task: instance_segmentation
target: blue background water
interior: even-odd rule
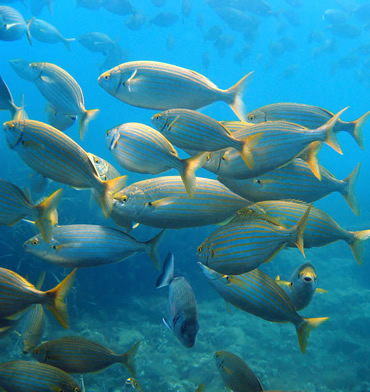
[[[340,241],[324,248],[306,250],[307,258],[313,262],[318,274],[319,286],[328,290],[327,294],[316,296],[312,304],[301,313],[310,317],[330,316],[330,320],[312,333],[306,355],[300,353],[294,328],[290,325],[272,324],[237,310],[228,313],[222,300],[208,284],[196,264],[195,252],[198,246],[216,227],[167,231],[160,248],[162,259],[169,250],[175,253],[177,274],[185,275],[193,287],[198,301],[200,329],[195,347],[191,350],[184,348],[160,322],[166,311],[167,291],[154,289],[157,273],[146,255],[137,255],[118,264],[80,270],[69,299],[71,333],[93,338],[118,352],[125,352],[137,339],[142,341],[137,358],[138,379],[147,391],[194,391],[201,381],[207,383],[207,391],[221,391],[223,386],[213,359],[215,350],[231,351],[241,356],[257,374],[266,389],[321,391],[370,391],[370,341],[369,337],[370,305],[368,246],[365,250],[364,266],[357,266],[347,244]],[[244,36],[226,25],[208,4],[202,1],[193,1],[191,14],[183,20],[180,1],[169,1],[163,8],[155,7],[149,0],[134,1],[135,8],[143,10],[149,20],[162,11],[171,11],[179,14],[179,21],[171,27],[163,28],[147,23],[139,31],[132,31],[123,24],[128,17],[110,13],[102,8],[94,11],[79,7],[71,0],[55,0],[52,15],[45,7],[39,17],[55,25],[65,37],[77,37],[89,31],[104,32],[117,39],[127,53],[127,60],[156,60],[170,63],[195,70],[205,75],[221,88],[228,88],[251,70],[255,71],[244,98],[248,111],[274,102],[296,102],[318,105],[334,112],[350,106],[341,118],[348,121],[356,119],[370,109],[369,102],[370,73],[366,61],[369,57],[354,51],[362,44],[369,42],[369,32],[354,15],[349,21],[363,30],[357,39],[335,37],[321,18],[327,8],[339,8],[336,1],[302,1],[301,7],[294,7],[281,0],[267,2],[280,16],[260,17],[259,31],[248,56],[239,64],[233,56],[244,47]],[[99,108],[101,113],[89,126],[87,137],[81,144],[83,148],[108,160],[120,169],[105,146],[104,135],[106,130],[121,123],[135,121],[150,125],[150,118],[155,112],[126,105],[106,93],[97,83],[97,78],[102,71],[96,66],[104,61],[102,54],[90,52],[75,41],[68,52],[62,43],[49,45],[34,40],[31,47],[25,37],[20,41],[0,43],[0,74],[8,85],[17,104],[23,93],[29,118],[46,121],[45,101],[34,85],[19,78],[7,62],[13,58],[55,63],[69,72],[79,83],[84,92],[86,109]],[[361,216],[355,217],[340,194],[333,194],[315,204],[335,218],[343,227],[353,230],[367,229],[370,225],[369,194],[369,125],[363,126],[365,151],[361,151],[349,135],[341,133],[339,137],[344,153],[342,157],[325,145],[319,155],[320,163],[341,179],[347,176],[360,160],[362,165],[356,189],[361,207]],[[12,227],[0,227],[0,265],[17,271],[34,282],[41,271],[48,271],[44,288],[56,285],[54,274],[60,279],[67,272],[23,252],[22,243],[32,235],[32,231],[22,223]],[[89,192],[66,189],[59,211],[60,224],[83,223],[115,225],[112,221],[105,221],[97,205],[89,205]],[[15,182],[20,186],[28,186],[30,172],[14,151],[9,150],[3,136],[0,140],[1,162],[1,177]],[[122,367],[116,365],[98,374],[84,376],[88,391],[120,391],[128,372]],[[297,249],[289,249],[282,252],[269,264],[261,268],[271,276],[279,275],[287,279],[293,270],[304,261]],[[222,26],[223,33],[233,37],[234,44],[221,57],[212,42],[204,40],[203,35],[213,25]],[[22,357],[15,338],[9,335],[0,341],[0,359],[4,361]],[[201,111],[220,120],[236,120],[235,115],[225,103],[216,103]],[[337,52],[313,56],[312,52],[333,37],[336,41]],[[283,36],[292,40],[280,56],[274,56],[269,48]],[[65,333],[50,316],[45,338],[61,337]],[[139,240],[150,239],[158,230],[141,226],[133,233]],[[358,62],[354,67],[346,68],[335,65],[345,56],[358,56]],[[121,174],[128,174],[130,183],[149,177],[121,170]],[[18,2],[13,4],[27,19],[31,16],[29,10]],[[311,32],[320,32],[323,42],[308,42]],[[76,124],[66,132],[78,142],[78,128]],[[0,112],[1,122],[9,119],[8,112]],[[200,170],[197,175],[215,178],[208,172]],[[174,44],[172,49],[166,46],[169,36]],[[209,66],[204,65],[205,52],[209,59]],[[290,12],[291,22],[284,16],[283,12]],[[47,192],[57,189],[57,184],[52,184]],[[362,2],[352,2],[352,7]]]

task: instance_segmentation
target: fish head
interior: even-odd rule
[[[18,146],[22,144],[24,136],[23,130],[24,128],[24,121],[16,121],[12,120],[14,121],[8,121],[3,124],[3,129],[6,134],[6,138],[8,146],[10,149],[14,149]]]
[[[224,153],[225,155],[225,150],[222,150],[214,152],[210,152],[207,157],[207,159],[204,165],[203,164],[203,168],[208,170],[212,172],[213,173],[217,174],[220,168],[223,157]]]
[[[185,347],[189,348],[193,347],[195,343],[196,337],[199,327],[198,322],[196,318],[186,318],[183,313],[176,321],[173,328],[176,336],[179,340]]]
[[[90,160],[95,167],[101,179],[105,181],[107,180],[108,164],[106,161],[99,157],[91,153],[87,153],[88,156]]]
[[[316,272],[312,264],[308,262],[302,265],[295,270],[291,278],[291,282],[293,287],[310,287],[313,292],[315,291],[317,282],[317,277]]]
[[[105,137],[106,144],[109,150],[111,151],[116,148],[118,142],[120,137],[119,127],[115,127],[115,128],[110,129],[106,132]]]
[[[217,368],[219,369],[223,369],[224,364],[225,360],[225,353],[222,351],[219,351],[215,352],[214,356]]]
[[[25,251],[41,258],[47,258],[51,255],[57,252],[57,247],[58,245],[54,239],[52,239],[49,243],[44,240],[41,235],[42,234],[38,234],[23,243],[23,247]]]
[[[247,121],[251,123],[255,124],[267,121],[267,117],[265,112],[263,110],[257,109],[247,114]]]
[[[34,81],[40,77],[41,77],[42,73],[44,69],[44,63],[36,62],[34,62],[29,64],[29,68],[28,72],[33,81]]]
[[[168,111],[163,111],[165,112],[156,113],[151,119],[153,126],[160,132],[164,131],[166,129],[169,122],[169,120]]]
[[[8,61],[10,62],[9,63],[13,69],[17,74],[21,78],[29,81],[33,81],[34,75],[29,62],[23,59],[12,59]]]
[[[210,252],[211,244],[207,242],[207,240],[206,239],[203,243],[198,246],[196,254],[198,259],[202,264],[207,265],[208,265],[208,261],[210,254]]]
[[[134,185],[131,185],[114,194],[112,218],[118,217],[133,220],[135,221],[140,215],[144,209],[147,203],[146,196],[142,189]]]
[[[122,83],[122,79],[121,78],[122,76],[120,71],[118,67],[115,67],[101,74],[98,79],[98,84],[107,92],[111,95],[115,97],[117,97],[118,90],[119,90]]]
[[[140,386],[140,385],[135,378],[128,378],[125,383],[123,391],[126,392],[135,391],[139,392],[142,390]]]

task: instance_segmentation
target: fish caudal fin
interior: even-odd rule
[[[258,143],[263,134],[262,132],[257,134],[250,136],[243,140],[242,148],[240,152],[241,156],[246,164],[250,170],[254,165],[254,161],[253,152],[252,150]]]
[[[80,139],[83,140],[86,134],[88,126],[88,123],[95,118],[98,114],[100,110],[98,109],[92,109],[90,110],[85,110],[82,115],[81,113],[79,124],[79,129]]]
[[[122,356],[122,362],[130,372],[133,376],[136,376],[136,365],[134,359],[137,353],[140,343],[140,341],[138,341],[124,354]]]
[[[361,164],[362,163],[358,163],[358,164],[348,177],[343,180],[345,184],[345,186],[343,187],[341,192],[343,196],[352,210],[356,215],[360,215],[360,208],[358,200],[354,190],[354,187],[357,181]]]
[[[156,288],[161,288],[166,286],[169,285],[174,276],[174,256],[172,252],[169,252],[167,255],[162,267],[162,271],[158,278],[156,282]]]
[[[329,317],[324,317],[320,318],[302,318],[302,322],[300,325],[296,327],[297,329],[297,334],[301,351],[305,353],[308,342],[308,339],[311,331],[329,319]]]
[[[63,43],[68,51],[70,50],[70,43],[75,41],[77,39],[73,38],[64,38],[63,41]]]
[[[297,223],[292,229],[296,235],[294,242],[295,244],[301,252],[304,257],[305,257],[304,248],[304,231],[308,221],[309,216],[312,206],[312,204],[310,204],[303,215]]]
[[[324,129],[326,135],[325,139],[325,143],[327,144],[340,154],[342,154],[342,150],[335,133],[334,131],[334,127],[341,114],[349,107],[346,107],[339,112],[335,115],[326,123],[321,127],[318,129]]]
[[[32,46],[32,38],[30,30],[30,28],[35,19],[35,17],[32,17],[28,22],[26,28],[26,33],[29,44]]]
[[[150,240],[146,242],[147,246],[147,252],[153,263],[156,269],[159,270],[160,268],[160,258],[158,252],[158,247],[165,231],[163,228],[155,237],[154,237]]]
[[[363,260],[363,255],[364,251],[363,246],[363,242],[369,239],[370,237],[370,230],[362,230],[364,231],[351,232],[349,233],[353,234],[353,241],[350,245],[353,254],[355,258],[357,263],[362,266]]]
[[[72,286],[75,276],[77,269],[75,268],[63,281],[58,284],[55,288],[45,292],[46,296],[50,297],[52,303],[48,303],[44,306],[46,306],[65,329],[69,327],[67,306],[64,301],[65,296],[67,295]]]
[[[370,111],[369,111],[363,115],[356,120],[350,123],[354,125],[350,132],[349,132],[353,137],[354,138],[361,149],[364,150],[363,138],[362,131],[362,127],[365,123],[370,115]]]
[[[113,206],[113,195],[126,186],[127,176],[121,176],[107,181],[102,181],[103,185],[103,189],[98,195],[98,202],[100,205],[106,218],[110,216]]]
[[[59,204],[63,192],[62,188],[56,191],[42,202],[35,207],[38,211],[40,216],[36,221],[38,227],[43,238],[46,242],[50,242],[51,236],[52,227],[56,224],[58,219],[56,210]]]
[[[240,120],[241,121],[246,121],[245,106],[243,101],[243,97],[248,84],[250,79],[249,77],[252,75],[253,71],[246,75],[237,83],[226,91],[227,95],[230,97],[227,101],[231,108]]]
[[[315,176],[318,180],[322,180],[321,179],[320,167],[318,162],[317,155],[320,150],[322,146],[322,142],[314,142],[309,145],[308,150],[308,157],[307,155],[306,161],[311,170]]]
[[[190,158],[182,160],[183,164],[183,169],[180,175],[184,184],[187,193],[189,197],[193,197],[196,189],[196,178],[195,174],[196,170],[203,166],[209,158],[209,152],[203,152]]]

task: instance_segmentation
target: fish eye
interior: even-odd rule
[[[255,179],[254,182],[256,184],[261,184],[261,180],[259,179]]]
[[[312,278],[308,276],[305,276],[304,279],[305,282],[311,282],[312,280]]]
[[[95,157],[94,160],[95,163],[99,163],[100,159],[99,161],[99,158]]]
[[[77,119],[77,116],[70,116],[70,119],[74,121]]]
[[[37,245],[39,241],[38,238],[34,238],[31,242],[32,245],[36,246]]]
[[[251,121],[255,119],[255,115],[254,114],[250,114],[249,116],[248,114],[248,120],[252,120]]]
[[[123,195],[121,198],[121,200],[123,203],[127,202],[128,198],[128,196],[127,195]]]
[[[156,119],[156,120],[160,118],[160,114],[159,113],[154,115],[154,119]]]
[[[32,351],[36,354],[39,354],[40,350],[37,348],[36,348]]]
[[[197,251],[199,254],[202,250],[202,246],[199,246],[197,250]]]
[[[109,136],[111,132],[111,130],[109,130],[106,132],[106,136],[107,134]]]
[[[29,67],[33,68],[37,68],[37,64],[33,63],[29,65],[31,66]]]
[[[103,77],[105,80],[109,80],[110,79],[110,75],[111,74],[107,73],[103,75]]]

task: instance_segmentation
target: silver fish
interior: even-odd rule
[[[59,109],[55,107],[51,104],[47,102],[45,109],[47,115],[48,123],[55,128],[63,132],[69,128],[75,123],[77,119],[77,115],[73,114],[68,114],[64,113]]]
[[[22,15],[15,9],[11,7],[7,6],[0,6],[0,40],[7,41],[13,41],[21,39],[26,32],[29,43],[32,44],[32,40],[30,32],[29,27],[33,20],[32,18],[27,25]]]

